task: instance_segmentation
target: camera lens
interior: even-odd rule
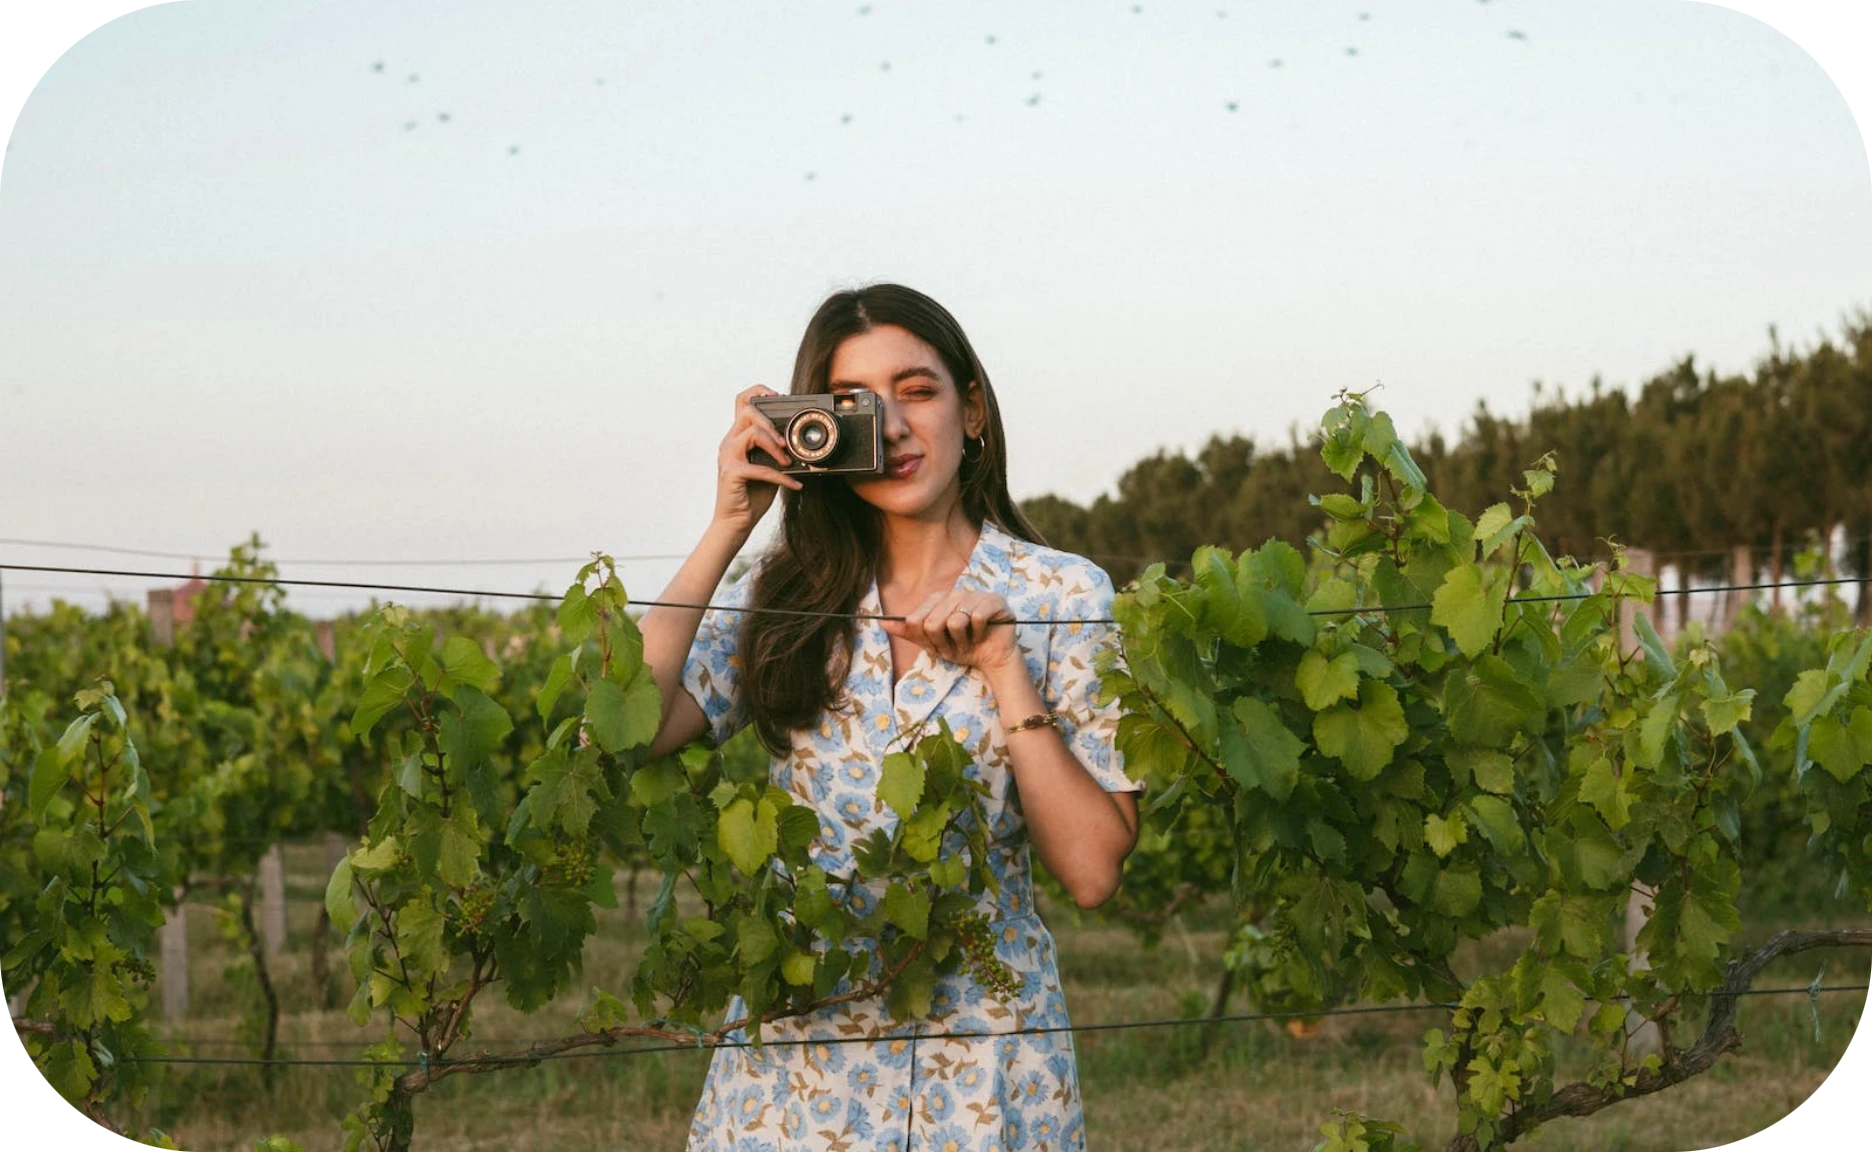
[[[806,463],[816,463],[830,456],[838,445],[838,429],[834,417],[822,410],[812,409],[800,413],[789,422],[786,434],[788,448],[795,458]]]

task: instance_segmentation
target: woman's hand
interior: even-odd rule
[[[899,622],[887,619],[879,622],[887,634],[908,639],[951,662],[973,667],[990,676],[1011,666],[1021,658],[1011,621],[1015,618],[1002,595],[956,588],[931,596]]]
[[[783,465],[791,463],[784,439],[769,419],[751,404],[754,397],[779,395],[771,389],[758,384],[736,395],[736,419],[721,443],[718,455],[718,489],[713,523],[746,537],[770,507],[780,484],[800,491],[801,481],[774,468],[753,464],[747,458],[751,449],[758,446]]]

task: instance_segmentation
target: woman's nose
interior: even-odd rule
[[[883,400],[883,433],[885,440],[894,442],[903,439],[908,433],[908,427],[900,409],[894,399],[886,397]]]

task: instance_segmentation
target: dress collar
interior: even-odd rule
[[[967,673],[967,668],[920,649],[908,669],[899,669],[895,692],[889,690],[890,638],[875,619],[858,620],[859,666],[883,669],[879,699],[867,702],[867,720],[874,705],[888,709],[889,722],[883,729],[867,722],[864,728],[880,758],[901,733],[908,733],[924,721]],[[1012,574],[1011,550],[1019,542],[991,521],[984,521],[958,585],[972,590],[993,591],[1007,598]],[[863,617],[883,614],[875,576],[857,611]]]

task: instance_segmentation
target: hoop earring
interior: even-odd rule
[[[985,453],[985,436],[977,436],[972,439],[978,450],[972,457],[967,451],[971,438],[965,437],[962,455],[965,462],[976,463],[980,461]]]

